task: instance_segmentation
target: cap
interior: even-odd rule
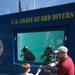
[[[69,52],[68,51],[67,47],[63,46],[60,46],[56,51],[55,49],[54,53],[57,53],[61,51],[65,52]]]

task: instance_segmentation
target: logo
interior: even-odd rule
[[[0,39],[0,57],[2,55],[3,51],[3,43]]]

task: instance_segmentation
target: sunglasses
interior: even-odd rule
[[[56,54],[59,55],[59,52]]]
[[[56,54],[58,55],[64,51],[61,51]]]

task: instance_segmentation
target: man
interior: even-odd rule
[[[58,69],[57,71],[56,74],[54,74],[54,75],[74,75],[74,65],[72,59],[67,55],[68,49],[64,46],[59,47],[58,49],[53,52],[57,53],[57,55],[59,60],[57,62],[51,63],[45,66],[42,66],[42,68],[47,68],[47,67],[54,67],[54,66],[58,66]],[[48,71],[49,73],[51,73],[50,75],[52,74],[53,75],[53,73],[51,73],[51,71]],[[47,72],[47,71],[46,71]]]

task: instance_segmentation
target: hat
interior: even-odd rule
[[[66,52],[68,52],[68,50],[65,46],[61,46],[56,50],[55,49],[54,53],[57,53],[61,51]]]

